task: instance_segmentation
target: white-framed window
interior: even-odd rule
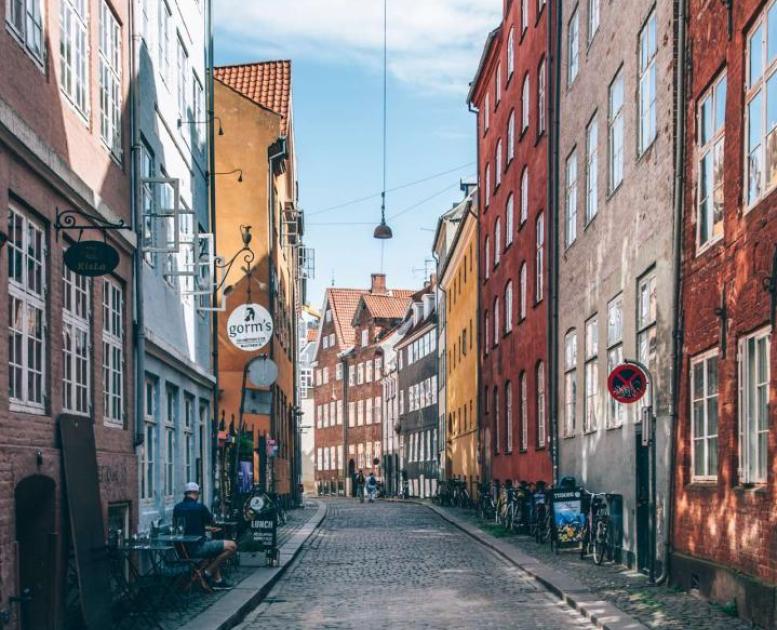
[[[588,35],[587,33],[589,47],[598,30],[600,22],[600,0],[588,0]]]
[[[572,84],[578,75],[579,69],[579,13],[576,6],[568,24],[568,67],[567,78],[568,84]]]
[[[498,105],[501,100],[502,85],[501,68],[501,63],[499,63],[496,68],[495,79],[495,105]]]
[[[598,360],[598,317],[594,316],[586,321],[585,328],[585,389],[584,432],[594,431],[598,429],[598,422],[600,402]]]
[[[99,59],[100,102],[101,138],[114,155],[120,158],[122,154],[121,111],[122,106],[121,81],[121,27],[108,4],[102,0],[100,6],[100,36]]]
[[[527,293],[528,289],[527,284],[527,266],[525,262],[521,264],[519,279],[520,287],[519,285],[520,297],[519,316],[520,320],[525,319],[527,311]]]
[[[205,97],[203,84],[196,72],[193,72],[191,77],[192,83],[192,114],[190,118],[193,121],[205,121]],[[204,149],[204,135],[201,124],[192,124],[192,134],[195,145],[200,152]]]
[[[189,120],[189,67],[189,57],[188,52],[179,33],[176,39],[177,45],[176,55],[177,69],[177,101],[180,120]]]
[[[637,285],[637,350],[638,360],[650,370],[654,370],[656,366],[657,340],[657,297],[656,276],[655,271],[651,271],[639,279]],[[641,412],[646,406],[651,404],[650,387],[640,401],[637,409]]]
[[[14,33],[24,45],[29,52],[41,63],[43,62],[43,33],[42,0],[14,0],[7,3],[7,21]]]
[[[500,138],[497,142],[495,153],[495,188],[498,188],[500,185],[502,180],[503,166],[503,148],[502,139]]]
[[[158,380],[146,375],[144,385],[144,438],[141,465],[141,498],[147,500],[154,498],[156,470],[155,465],[156,444],[157,400],[157,392]]]
[[[505,289],[504,302],[505,315],[504,330],[505,333],[509,333],[513,327],[513,285],[512,280],[508,281]]]
[[[607,374],[611,373],[614,368],[623,362],[623,296],[619,295],[608,303],[607,324]],[[626,405],[616,401],[613,397],[609,397],[608,427],[618,427],[623,425],[626,415]]]
[[[538,122],[537,127],[537,132],[539,136],[544,133],[546,129],[546,63],[544,57],[539,66],[538,72],[537,109]]]
[[[512,386],[510,381],[505,382],[505,449],[507,453],[511,453],[513,449],[513,419],[512,408]]]
[[[593,117],[586,128],[586,196],[585,219],[587,225],[598,213],[598,122],[596,117]]]
[[[364,383],[364,364],[360,362],[357,366],[357,385],[360,385]]]
[[[727,89],[727,77],[725,71],[713,84],[700,101],[697,116],[697,159],[698,169],[697,174],[698,182],[697,205],[697,248],[700,250],[722,238],[724,227],[723,221],[724,205],[724,153],[725,131],[725,109]]]
[[[490,257],[490,240],[487,234],[484,243],[484,272],[486,280],[490,277],[490,270],[491,266]]]
[[[376,380],[382,376],[382,357],[376,357],[374,360],[374,371]]]
[[[530,80],[528,72],[524,78],[522,89],[522,113],[521,132],[523,133],[527,130],[529,126],[531,93],[530,92]]]
[[[565,373],[564,377],[565,383],[564,391],[565,401],[565,436],[570,436],[574,435],[576,427],[577,377],[576,379],[577,353],[577,332],[573,329],[565,334],[564,351],[564,367]]]
[[[494,452],[499,455],[501,448],[501,424],[500,415],[499,396],[498,389],[495,387],[493,391],[493,407],[492,407],[494,414]]]
[[[494,331],[494,346],[496,347],[499,343],[499,339],[501,335],[501,329],[499,323],[500,314],[500,310],[499,297],[495,297],[493,307]]]
[[[90,333],[92,312],[91,303],[91,282],[88,277],[75,273],[63,265],[63,308],[62,312],[63,338],[63,379],[63,411],[80,415],[89,415],[91,408],[90,376],[91,372],[91,337]]]
[[[152,217],[155,210],[155,203],[153,190],[151,184],[143,184],[142,189],[143,219],[143,237],[144,259],[146,263],[153,267],[156,263],[156,254],[146,250],[155,245],[155,225]],[[155,158],[153,152],[145,141],[142,141],[140,152],[140,172],[141,178],[151,178],[156,175]]]
[[[520,376],[520,450],[525,451],[528,447],[528,395],[526,374],[524,370]]]
[[[325,366],[322,370],[322,383],[325,385],[329,383],[329,373],[328,366]]]
[[[739,340],[738,347],[739,396],[738,413],[739,435],[739,477],[741,483],[763,483],[767,481],[768,467],[769,407],[770,359],[770,345],[771,329],[764,328]]]
[[[7,248],[8,252],[9,330],[9,397],[12,406],[39,413],[44,410],[46,379],[46,276],[43,262],[46,256],[45,234],[41,225],[24,213],[11,206],[9,213]]]
[[[544,364],[542,361],[537,364],[536,375],[537,416],[537,448],[543,448],[546,444],[547,439],[546,430],[546,416],[545,393],[545,381]]]
[[[88,0],[61,0],[60,5],[60,81],[61,89],[79,112],[86,118],[89,113],[89,32],[88,28],[89,12],[89,5]]]
[[[369,333],[367,329],[363,329],[361,332],[361,346],[365,346],[369,345]]]
[[[373,361],[369,360],[365,362],[365,382],[369,383],[373,381]]]
[[[528,219],[529,178],[528,173],[528,167],[524,167],[521,178],[521,187],[520,224],[523,225]]]
[[[573,150],[566,161],[565,214],[565,243],[567,247],[573,244],[576,239],[577,233],[577,201],[578,197],[577,192],[577,160],[576,149]]]
[[[515,110],[513,109],[510,113],[508,121],[507,142],[507,165],[514,159],[515,151]]]
[[[189,394],[185,394],[184,399],[184,483],[191,481],[195,481],[193,468],[194,456],[194,439],[193,430],[194,408],[194,398]]]
[[[692,476],[694,480],[713,480],[717,478],[718,462],[718,348],[695,357],[691,360],[690,389],[691,393],[692,441]]]
[[[655,9],[648,18],[640,33],[639,88],[639,153],[642,154],[652,143],[656,135],[656,78],[657,66],[656,62],[657,50],[656,27]]]
[[[484,200],[484,204],[486,208],[490,205],[491,191],[491,168],[490,164],[486,164],[485,175]]]
[[[505,246],[509,245],[513,242],[514,222],[514,197],[512,193],[510,193],[507,200],[505,214]]]
[[[329,340],[329,346],[331,347],[335,347],[335,335],[334,333],[330,333],[328,336]]]
[[[323,469],[323,450],[320,446],[316,450],[316,462],[317,470],[322,471]]]
[[[488,354],[490,346],[490,320],[488,311],[486,310],[483,315],[484,319],[484,338],[485,342],[484,347],[484,354]]]
[[[544,224],[544,216],[541,212],[537,218],[536,223],[536,250],[535,273],[535,302],[539,303],[543,299],[544,291],[544,243],[545,239]]]
[[[112,280],[106,278],[103,283],[103,382],[104,420],[107,425],[123,425],[124,417],[123,411],[124,405],[124,300],[122,287]]]
[[[521,25],[522,35],[527,30],[529,23],[529,17],[528,0],[521,0]]]
[[[509,81],[512,76],[514,72],[515,60],[515,56],[514,27],[511,27],[509,32],[507,46],[507,76]]]
[[[501,222],[501,218],[497,217],[494,228],[494,265],[495,269],[499,264],[501,259],[501,235],[502,229]]]
[[[161,77],[166,83],[170,80],[172,48],[171,44],[172,30],[172,13],[167,0],[159,0],[158,45],[159,68]]]
[[[490,123],[490,101],[488,91],[484,98],[484,108],[483,119],[484,133],[488,130]]]
[[[343,364],[341,363],[337,363],[335,367],[335,372],[336,380],[338,381],[343,379]]]
[[[623,112],[624,98],[624,90],[623,71],[619,70],[609,87],[609,107],[608,130],[609,160],[609,191],[611,192],[618,188],[623,179],[624,157],[624,116]]]

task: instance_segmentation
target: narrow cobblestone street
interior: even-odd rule
[[[279,628],[587,628],[592,627],[581,616],[544,590],[521,570],[510,565],[426,508],[418,505],[393,503],[360,504],[347,499],[328,500],[328,514],[320,529],[311,538],[293,565],[260,606],[250,614],[240,628],[244,630]]]

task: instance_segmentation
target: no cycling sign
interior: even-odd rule
[[[273,324],[271,316],[265,307],[258,304],[243,304],[235,308],[229,316],[227,324],[227,335],[232,344],[241,350],[249,352],[261,349],[270,341],[273,331]]]

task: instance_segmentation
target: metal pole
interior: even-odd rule
[[[244,423],[245,392],[248,368],[251,362],[251,360],[245,362],[242,378],[241,393],[241,399],[239,411],[239,418],[237,438],[235,449],[234,462],[234,485],[232,494],[233,496],[233,505],[230,507],[234,508],[237,501],[238,491],[239,467],[239,458],[240,446],[242,439]]]

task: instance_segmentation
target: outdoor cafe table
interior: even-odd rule
[[[166,543],[171,545],[186,544],[195,544],[204,540],[205,536],[178,534],[159,534],[151,538],[152,543]]]

